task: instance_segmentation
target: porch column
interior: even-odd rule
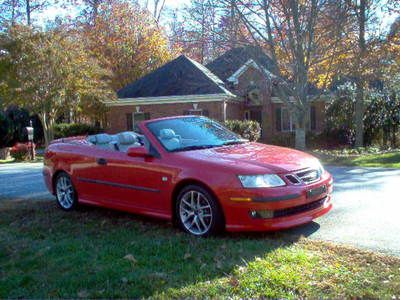
[[[222,112],[223,122],[227,121],[226,120],[226,115],[227,105],[226,101],[223,101],[222,106]]]

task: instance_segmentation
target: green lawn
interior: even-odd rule
[[[322,242],[296,237],[288,237],[284,233],[268,234],[230,234],[204,239],[192,237],[173,228],[169,224],[124,213],[89,207],[84,207],[72,213],[66,213],[58,209],[53,201],[12,202],[2,200],[0,204],[0,298],[74,298],[78,297],[103,298],[150,297],[154,298],[211,297],[250,297],[295,298],[303,297],[314,298],[326,297],[331,298],[347,297],[384,298],[400,297],[400,259]]]
[[[320,157],[324,164],[339,165],[351,166],[374,167],[399,168],[400,168],[400,152],[390,152],[392,153],[376,154],[365,154],[354,156],[340,156],[321,154],[316,153],[316,156]]]
[[[8,159],[4,160],[0,160],[0,164],[14,163],[17,162],[23,163],[26,162],[32,163],[37,162],[43,162],[43,156],[39,155],[37,155],[35,159],[35,160],[31,161],[33,160],[21,161],[17,161],[13,158]]]

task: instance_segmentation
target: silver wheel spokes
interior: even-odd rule
[[[74,192],[70,179],[67,177],[63,176],[62,175],[57,182],[56,188],[57,198],[60,204],[63,208],[68,209],[72,207],[74,198]]]
[[[210,229],[212,222],[212,209],[208,200],[202,193],[195,191],[190,191],[185,193],[181,199],[179,209],[180,217],[184,226],[187,230],[193,234],[200,235],[206,233]]]

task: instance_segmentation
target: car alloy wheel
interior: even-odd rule
[[[74,208],[75,207],[77,203],[75,190],[73,186],[72,182],[69,176],[65,173],[62,173],[57,176],[56,185],[56,195],[57,201],[61,208],[65,210],[70,210]]]
[[[206,236],[213,232],[214,232],[221,228],[222,219],[219,207],[214,199],[207,191],[200,187],[196,186],[189,186],[181,191],[178,197],[177,214],[182,228],[186,231],[197,236]]]

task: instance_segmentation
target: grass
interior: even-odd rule
[[[204,239],[192,237],[163,222],[99,208],[83,207],[77,211],[66,213],[57,208],[54,201],[4,201],[0,202],[0,298],[143,298],[222,297],[243,298],[264,297],[280,298],[319,297],[338,298],[385,298],[400,297],[400,259],[369,252],[293,236],[288,238],[284,233],[266,234],[230,234]]]
[[[340,156],[325,154],[313,153],[321,159],[324,164],[349,166],[372,167],[400,168],[400,150],[399,152],[395,152],[376,154],[366,154],[356,155]]]
[[[12,163],[16,161],[15,160],[14,158],[11,158],[7,159],[3,159],[5,160],[1,159],[0,160],[0,164]]]
[[[37,154],[35,160],[28,160],[18,161],[13,158],[2,160],[0,160],[0,164],[15,163],[30,163],[43,162],[43,156]]]

